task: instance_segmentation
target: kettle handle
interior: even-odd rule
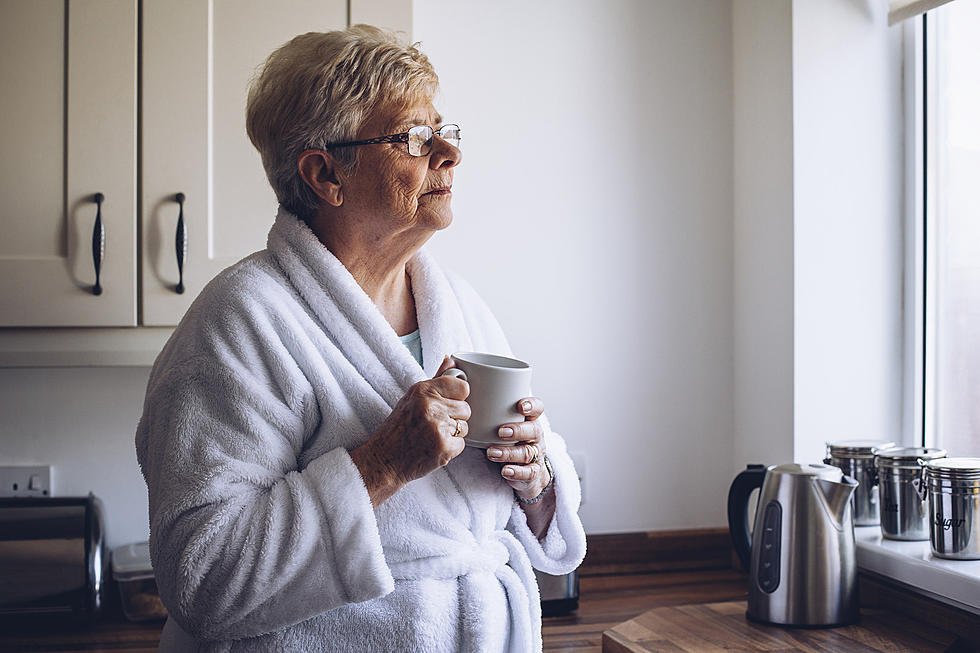
[[[736,476],[730,488],[728,498],[728,519],[731,538],[735,550],[746,570],[750,569],[751,537],[749,531],[748,502],[749,496],[753,490],[761,488],[767,471],[765,465],[751,464]]]

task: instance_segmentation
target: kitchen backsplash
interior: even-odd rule
[[[136,460],[134,436],[141,409],[150,368],[56,368],[0,369],[0,464],[51,464],[54,496],[83,496],[92,492],[104,502],[108,547],[146,539],[149,533],[146,489]]]

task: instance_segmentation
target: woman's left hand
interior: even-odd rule
[[[524,422],[504,424],[498,430],[499,439],[517,443],[512,446],[492,446],[487,449],[487,456],[492,462],[502,463],[501,474],[504,479],[522,498],[533,499],[541,493],[551,480],[549,473],[544,463],[545,451],[544,427],[536,420],[544,413],[543,403],[538,397],[522,398],[517,404],[517,410],[526,417]]]

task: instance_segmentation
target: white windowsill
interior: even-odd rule
[[[892,579],[916,591],[969,612],[980,614],[980,560],[948,560],[932,556],[930,543],[926,541],[907,542],[884,539],[878,526],[854,527],[857,547],[857,561],[859,569]]]

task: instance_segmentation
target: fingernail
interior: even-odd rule
[[[489,450],[488,448],[488,453],[491,457],[496,458],[498,458],[502,456],[502,450],[498,448],[490,448]]]
[[[513,477],[515,473],[513,469],[509,467],[505,467],[502,471],[502,474],[507,477]]]
[[[529,413],[532,409],[532,405],[530,401],[525,400],[521,404],[521,408],[524,413]]]
[[[501,427],[498,431],[498,436],[502,439],[507,439],[513,437],[514,433],[513,429],[509,427]]]

